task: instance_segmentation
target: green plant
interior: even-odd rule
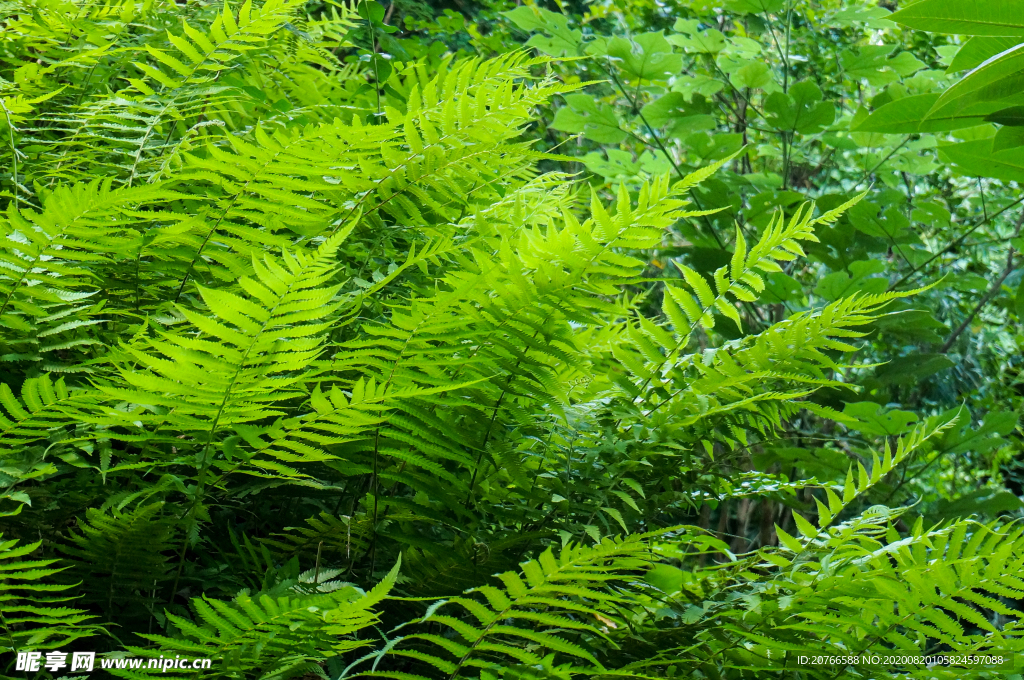
[[[1016,653],[1023,539],[1014,521],[979,522],[943,508],[960,476],[943,477],[960,454],[995,461],[1015,418],[992,408],[975,433],[968,409],[922,398],[883,409],[907,384],[950,368],[945,351],[925,352],[938,322],[913,300],[935,300],[943,283],[922,275],[952,213],[913,195],[898,207],[867,178],[894,159],[924,177],[935,168],[916,149],[850,150],[851,126],[878,118],[825,100],[847,82],[817,84],[794,57],[800,20],[843,20],[838,8],[732,2],[717,30],[682,17],[668,37],[657,27],[631,35],[582,33],[568,16],[524,4],[506,16],[540,36],[491,56],[444,56],[425,44],[400,59],[388,10],[379,5],[110,3],[99,7],[61,0],[0,7],[0,101],[9,113],[0,242],[0,512],[9,538],[0,557],[39,556],[0,568],[4,650],[94,649],[109,658],[209,657],[216,678],[556,678],[594,677],[862,677],[858,666],[797,667],[801,653]],[[921,68],[911,46],[890,61],[852,29],[842,35],[839,63],[879,85],[937,89],[944,75],[906,83]],[[964,668],[927,669],[912,663],[873,671],[893,677],[952,676]],[[805,164],[829,154],[848,160],[815,186]],[[588,156],[566,156],[558,131],[589,138]],[[928,244],[913,235],[909,215],[921,213],[935,229]],[[861,7],[850,25],[878,25],[881,13]],[[752,37],[756,30],[778,50],[768,65]],[[415,30],[459,31],[452,15]],[[594,5],[593,25],[607,29],[610,8]],[[107,670],[125,678],[144,674],[127,666]],[[472,33],[469,45],[497,44]]]

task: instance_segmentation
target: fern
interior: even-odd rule
[[[484,586],[470,590],[466,595],[435,602],[424,616],[412,622],[421,626],[433,621],[444,633],[414,632],[390,639],[381,649],[351,664],[344,674],[351,677],[426,678],[437,672],[450,677],[498,677],[505,666],[540,666],[547,652],[554,652],[570,659],[575,673],[600,674],[606,669],[588,649],[566,638],[566,634],[592,633],[599,636],[601,624],[614,626],[620,615],[617,608],[631,604],[630,596],[616,589],[648,566],[652,557],[643,535],[619,540],[608,539],[592,547],[568,545],[558,552],[548,549],[539,558],[522,564],[522,572],[505,572],[499,576],[504,588]],[[394,657],[409,659],[417,670],[398,672],[376,668]],[[443,610],[459,609],[472,617],[469,621]],[[374,660],[371,670],[359,670],[359,664]]]
[[[349,586],[325,595],[283,596],[275,598],[265,594],[241,594],[230,602],[200,598],[192,599],[196,622],[170,614],[169,620],[181,637],[143,635],[146,639],[158,644],[161,650],[215,660],[208,671],[216,677],[229,678],[256,677],[265,678],[288,677],[317,669],[316,664],[340,653],[357,649],[368,644],[355,638],[354,634],[375,624],[379,617],[372,609],[384,599],[394,585],[400,567],[397,563],[384,579],[367,593]],[[147,648],[128,647],[128,651],[134,655],[155,658],[159,655]],[[146,673],[114,671],[118,677],[135,678],[147,677]]]
[[[567,63],[511,49],[489,59],[440,53],[394,37],[378,4],[320,6],[283,0],[241,4],[55,0],[41,5],[16,1],[3,6],[0,154],[9,161],[0,231],[0,513],[9,537],[42,537],[43,544],[0,543],[0,602],[7,649],[56,649],[99,631],[90,616],[114,623],[102,644],[116,655],[209,657],[215,677],[567,680],[582,677],[674,677],[673,663],[695,678],[858,676],[865,669],[795,669],[793,657],[814,652],[1017,651],[1022,533],[1013,523],[911,521],[908,462],[938,460],[937,438],[952,425],[938,418],[872,457],[872,434],[844,432],[863,423],[836,408],[884,358],[870,345],[892,302],[922,291],[880,292],[885,281],[872,279],[866,292],[773,305],[765,293],[810,258],[831,259],[832,231],[864,194],[819,214],[811,203],[757,214],[720,239],[715,270],[701,268],[703,232],[724,222],[730,191],[754,182],[748,159],[736,154],[690,172],[665,148],[674,172],[608,186],[572,173],[579,167],[531,137],[551,98],[597,84],[566,76]],[[730,514],[762,518],[759,549],[744,554],[745,523],[727,545]],[[653,55],[650,33],[629,43],[634,66]],[[644,127],[651,118],[639,99],[661,86],[645,85],[632,96]],[[804,476],[802,462],[821,454],[829,460]],[[790,89],[766,97],[765,109],[793,95]],[[592,49],[620,50],[626,43],[593,41]],[[61,608],[74,589],[82,609]]]
[[[95,342],[80,330],[107,321],[97,317],[103,310],[103,302],[88,304],[96,290],[95,272],[90,268],[105,261],[119,237],[131,228],[134,216],[131,211],[142,201],[154,206],[175,196],[158,186],[129,190],[111,188],[110,183],[96,180],[90,183],[58,188],[45,198],[41,212],[18,210],[12,203],[0,225],[3,235],[0,248],[0,323],[5,329],[3,361],[39,361],[43,370],[70,370],[73,364],[57,358],[61,352],[77,352]],[[78,362],[78,370],[88,369]]]
[[[49,438],[55,434],[55,430],[66,424],[66,408],[75,402],[75,396],[69,391],[63,378],[55,380],[46,375],[24,381],[21,388],[21,399],[19,400],[7,384],[0,385],[0,405],[6,413],[0,412],[0,438],[8,454],[12,454],[25,445]]]
[[[60,550],[71,558],[72,575],[78,579],[90,582],[108,617],[121,622],[140,616],[140,612],[132,610],[151,598],[156,589],[171,577],[169,553],[172,547],[175,528],[173,518],[162,513],[164,503],[152,503],[124,513],[113,508],[111,514],[90,508],[79,525],[80,533],[70,532],[67,543]],[[144,609],[140,618],[146,618]]]
[[[218,78],[221,71],[230,68],[232,62],[266,42],[268,35],[280,29],[283,22],[295,12],[298,3],[279,0],[273,0],[255,8],[251,1],[246,1],[235,11],[226,3],[210,24],[205,33],[183,23],[183,35],[166,34],[174,49],[148,48],[149,56],[168,69],[171,73],[147,62],[135,62],[135,66],[147,76],[169,90],[175,90],[188,85],[205,84]],[[154,90],[141,79],[131,79],[132,84],[144,94],[153,94]]]
[[[56,560],[24,559],[38,549],[41,543],[18,545],[18,540],[4,540],[0,536],[0,559],[3,570],[0,574],[0,650],[11,652],[29,649],[57,649],[78,639],[90,637],[98,632],[91,615],[85,610],[72,608],[62,605],[74,598],[68,592],[73,586],[47,584],[42,581],[60,572],[62,568],[52,566]]]

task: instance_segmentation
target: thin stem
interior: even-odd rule
[[[1015,252],[1012,248],[1007,259],[1007,263],[1001,275],[992,285],[986,293],[973,309],[968,316],[953,332],[947,339],[939,350],[940,353],[947,353],[959,336],[969,327],[973,320],[977,315],[1000,291],[1003,283],[1008,276],[1016,269],[1017,263],[1014,258]]]
[[[631,100],[628,93],[612,70],[604,69],[630,104],[631,108],[636,111],[657,146],[669,161],[678,177],[683,180],[686,176],[679,167],[673,156],[668,151],[664,144],[642,113],[637,108],[635,100]],[[710,221],[705,214],[704,221],[709,231],[721,249],[725,249],[724,245]],[[689,193],[700,211],[704,209],[694,191],[690,188]]]
[[[10,111],[7,109],[5,100],[0,97],[0,108],[2,108],[6,119],[9,136],[9,143],[12,155],[12,173],[14,189],[15,210],[19,210],[19,184],[17,150],[15,145],[13,133],[16,129],[12,120]]]
[[[869,170],[865,171],[859,180],[862,181],[872,174],[900,150],[904,146],[910,141],[911,136],[908,135],[901,143],[901,144],[891,150],[882,160]]]
[[[1024,196],[1018,199],[997,212],[975,224],[962,235],[948,244],[944,248],[897,281],[889,286],[888,290],[892,291],[912,278],[925,267],[938,258],[962,244],[970,234],[982,226],[1024,201]],[[1024,219],[1024,213],[1022,213],[1022,219]]]

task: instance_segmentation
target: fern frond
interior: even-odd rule
[[[80,609],[72,609],[62,604],[74,599],[68,592],[73,586],[55,584],[48,581],[64,569],[52,566],[57,560],[43,560],[25,559],[39,548],[41,542],[19,546],[17,540],[5,540],[0,535],[0,638],[0,650],[6,653],[30,649],[57,649],[80,639],[96,635],[98,631],[93,622],[95,617]]]
[[[358,632],[377,623],[378,615],[373,609],[387,597],[398,576],[399,563],[368,593],[350,586],[326,594],[272,597],[264,593],[242,594],[228,602],[206,598],[192,599],[195,622],[168,612],[168,620],[181,637],[142,635],[160,649],[129,647],[127,651],[137,656],[155,658],[169,651],[213,660],[210,671],[215,677],[229,678],[258,673],[259,677],[287,677],[301,673],[334,656],[366,646],[368,642],[354,637]],[[116,676],[134,679],[147,677],[148,673],[114,670]]]
[[[557,552],[549,548],[539,558],[522,564],[520,573],[506,572],[498,576],[504,587],[483,586],[432,605],[425,616],[412,623],[439,625],[444,633],[414,632],[397,639],[396,643],[353,662],[350,669],[373,659],[373,669],[355,673],[355,677],[380,677],[408,680],[427,678],[439,672],[449,677],[487,677],[512,664],[539,665],[548,651],[579,665],[579,672],[601,674],[604,668],[589,650],[559,633],[583,632],[600,636],[600,622],[615,621],[621,616],[619,608],[631,604],[630,595],[615,587],[645,570],[653,558],[642,534],[621,539],[609,538],[593,546],[568,545]],[[386,667],[400,661],[411,665],[411,671],[376,670],[381,662]],[[461,617],[438,612],[453,608],[469,616]]]
[[[67,543],[60,547],[61,551],[71,557],[72,574],[76,579],[94,584],[90,591],[113,620],[122,621],[133,614],[146,618],[144,603],[151,597],[152,590],[170,577],[171,567],[169,556],[175,531],[175,517],[163,514],[163,503],[151,503],[123,513],[115,508],[109,513],[90,508],[78,526],[80,533],[70,532]],[[140,611],[128,611],[135,607]]]
[[[129,420],[143,423],[154,432],[183,433],[209,455],[222,443],[221,438],[237,426],[261,419],[285,414],[274,405],[302,393],[303,380],[308,379],[308,367],[322,351],[325,330],[343,303],[337,299],[338,285],[328,285],[334,273],[334,254],[348,233],[347,229],[326,241],[313,253],[286,253],[279,259],[269,257],[252,261],[256,276],[239,279],[242,295],[218,289],[200,289],[211,315],[202,315],[190,309],[180,309],[190,325],[190,333],[165,334],[140,346],[124,345],[127,362],[120,367],[120,384],[106,384],[100,388],[106,395],[134,404],[159,405],[171,410],[160,413],[131,413]],[[120,412],[111,409],[107,415],[121,420]]]

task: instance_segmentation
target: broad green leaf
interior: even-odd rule
[[[752,60],[747,64],[730,74],[730,80],[733,85],[739,89],[748,88],[754,89],[759,88],[763,88],[773,82],[771,67],[766,63],[762,61]]]
[[[764,106],[768,121],[775,129],[811,134],[819,132],[835,120],[835,106],[830,102],[823,102],[821,89],[812,81],[801,81],[791,87],[789,93],[775,92],[766,99]]]
[[[885,62],[885,66],[889,67],[900,76],[906,78],[927,67],[926,63],[907,51],[902,51],[894,57],[889,59]]]
[[[678,19],[672,29],[678,33],[667,36],[669,42],[682,48],[689,53],[708,54],[716,54],[726,49],[728,44],[723,33],[713,28],[700,29],[701,23],[695,20]]]
[[[685,138],[683,143],[705,162],[726,158],[740,150],[743,145],[743,135],[735,133],[724,133],[710,134],[699,132]]]
[[[941,95],[936,93],[904,97],[887,103],[877,109],[866,118],[855,125],[851,129],[858,132],[871,132],[891,134],[907,134],[951,131],[978,125],[985,121],[984,114],[968,115],[953,113],[944,116],[925,119],[928,112],[932,110]]]
[[[786,0],[722,0],[722,6],[729,11],[741,14],[754,14],[775,13],[785,8],[786,4]]]
[[[631,79],[650,80],[666,80],[682,71],[682,55],[674,53],[671,46],[661,31],[645,33],[634,37],[632,41],[620,37],[612,38],[607,44],[605,55],[615,60],[616,66]]]
[[[1024,36],[1024,0],[923,0],[896,12],[889,17],[893,21],[914,29],[938,33],[980,36]]]
[[[881,277],[873,277],[872,275],[882,273],[885,269],[883,263],[875,260],[851,262],[848,268],[850,273],[843,271],[832,272],[821,279],[814,290],[815,294],[830,302],[859,293],[877,294],[886,291],[889,282],[887,278]]]
[[[769,273],[765,278],[765,289],[759,299],[763,302],[770,304],[800,300],[803,296],[803,287],[800,282],[783,272]]]
[[[714,129],[717,125],[713,116],[709,115],[711,108],[703,105],[703,98],[698,97],[692,102],[688,101],[684,95],[678,92],[669,92],[641,108],[642,117],[635,118],[634,124],[642,125],[645,123],[656,129],[669,126],[670,134],[676,134],[684,130],[691,132]]]
[[[604,152],[596,151],[587,154],[581,159],[589,170],[610,180],[617,181],[625,181],[636,177],[641,169],[641,163],[635,160],[630,152],[614,148],[606,148]]]
[[[564,15],[531,5],[521,5],[515,9],[500,13],[521,29],[527,31],[539,31],[543,35],[534,35],[526,44],[552,56],[575,55],[582,40],[582,31],[568,28],[568,20]]]
[[[643,580],[657,588],[666,594],[671,595],[679,592],[682,590],[684,578],[684,572],[677,567],[667,564],[657,564],[643,575]]]
[[[1009,181],[1024,182],[1024,155],[1016,148],[1010,148],[997,151],[993,151],[994,140],[990,138],[942,146],[939,147],[939,159],[956,164],[964,174],[976,177],[987,177]]]
[[[1002,127],[993,139],[993,152],[998,152],[1010,149],[1016,149],[1024,146],[1024,127]]]
[[[969,39],[958,51],[947,69],[948,74],[974,69],[989,59],[1019,44],[1022,40],[1011,37],[991,37],[977,36]]]
[[[1024,502],[1018,497],[1007,491],[997,492],[989,488],[984,488],[971,491],[953,500],[941,500],[936,504],[935,517],[949,519],[979,515],[994,517],[1004,513],[1018,513],[1024,509]]]
[[[945,354],[916,352],[911,354],[893,359],[887,363],[877,368],[874,376],[870,382],[871,386],[882,385],[915,385],[928,377],[955,365]]]
[[[896,45],[864,45],[859,47],[856,53],[848,50],[840,53],[840,61],[845,74],[854,79],[865,79],[870,85],[879,86],[898,80],[898,74],[885,70],[889,65],[889,57],[896,48]]]
[[[834,14],[828,22],[829,26],[852,26],[856,23],[863,23],[869,28],[877,28],[882,29],[891,28],[893,24],[888,18],[891,13],[887,8],[875,6],[855,6],[840,10]]]
[[[858,421],[854,428],[866,434],[872,434],[882,436],[893,436],[903,434],[912,430],[912,424],[918,420],[917,414],[908,411],[894,410],[885,412],[879,404],[872,402],[857,402],[855,403],[847,403],[843,409],[843,413],[854,418]]]
[[[998,125],[1017,127],[1024,127],[1024,106],[1016,106],[1002,109],[986,116],[984,121],[1000,124]]]
[[[1017,414],[1011,411],[996,410],[988,413],[980,424],[971,423],[967,418],[959,427],[953,428],[944,433],[937,445],[939,449],[949,454],[958,455],[972,452],[981,455],[1005,444],[1007,436],[1014,431],[1017,421]]]
[[[848,212],[848,218],[850,222],[858,231],[883,240],[888,244],[894,243],[919,242],[919,238],[910,228],[910,222],[898,206],[891,205],[883,211],[878,204],[868,201],[861,201]]]
[[[596,142],[613,144],[621,142],[628,134],[621,129],[615,109],[609,105],[596,102],[592,96],[584,94],[570,94],[565,96],[566,106],[559,108],[550,127],[554,129],[572,133],[580,133]]]
[[[928,114],[928,118],[948,116],[955,114],[961,115],[968,106],[980,102],[992,102],[1006,99],[1024,92],[1024,43],[1023,43],[992,58],[965,76],[962,80],[942,94]]]

